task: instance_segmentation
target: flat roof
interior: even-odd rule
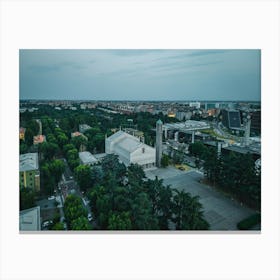
[[[20,157],[19,170],[20,172],[27,171],[36,170],[39,168],[38,159],[38,153],[28,153],[24,154],[21,154]]]
[[[22,231],[37,231],[41,230],[40,217],[40,207],[38,206],[31,208],[20,211],[19,224],[19,229]]]
[[[210,125],[203,121],[200,121],[188,120],[184,122],[171,123],[167,123],[163,125],[163,130],[164,128],[171,129],[177,129],[182,131],[186,130],[198,130],[210,128]]]
[[[79,157],[83,164],[96,163],[98,161],[90,152],[86,151],[82,152],[79,152]]]

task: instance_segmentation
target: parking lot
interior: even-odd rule
[[[188,192],[193,195],[198,195],[203,206],[205,219],[209,222],[211,230],[237,230],[236,224],[241,220],[255,213],[254,211],[227,197],[217,191],[211,187],[202,183],[203,175],[201,172],[193,171],[185,171],[179,170],[173,167],[166,168],[162,168],[146,171],[146,176],[151,179],[155,178],[157,175],[159,179],[163,179],[165,185],[169,185],[174,188]]]

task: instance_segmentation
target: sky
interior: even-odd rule
[[[229,49],[197,50],[181,50],[131,49],[85,50],[81,49],[73,50],[55,50],[49,49],[44,50],[20,49],[19,56],[20,99],[95,100],[187,100],[221,100],[225,101],[236,100],[242,100],[261,101],[261,50],[233,50]]]

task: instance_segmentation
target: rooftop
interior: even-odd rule
[[[37,231],[41,230],[40,219],[40,207],[38,206],[32,208],[20,211],[19,224],[19,229],[22,231]]]
[[[96,162],[98,161],[90,152],[86,151],[82,152],[79,152],[79,157],[83,164],[97,163]]]
[[[167,123],[162,126],[165,128],[170,129],[174,129],[183,131],[192,130],[198,130],[210,128],[210,125],[205,122],[201,121],[188,120],[188,121],[183,122],[171,123]]]
[[[33,139],[33,143],[36,144],[41,143],[45,141],[45,136],[43,135],[36,135],[38,136],[34,136]]]
[[[127,151],[131,153],[132,152],[139,148],[143,147],[153,149],[153,147],[151,147],[141,142],[140,142],[139,138],[133,136],[121,130],[106,139],[108,140],[111,141],[116,141],[116,145],[122,149]]]
[[[38,159],[38,153],[27,153],[25,154],[21,154],[20,157],[20,164],[19,168],[20,172],[33,170],[37,170],[39,168]]]

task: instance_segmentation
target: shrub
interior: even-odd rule
[[[237,228],[240,230],[248,230],[252,228],[254,226],[260,223],[261,221],[261,214],[259,213],[252,215],[245,219],[241,221],[237,224]]]

